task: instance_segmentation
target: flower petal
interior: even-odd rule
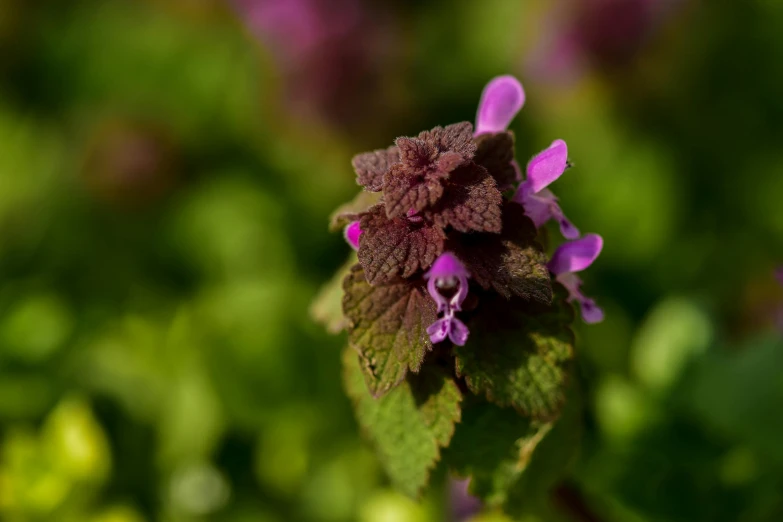
[[[461,321],[455,317],[453,317],[449,320],[451,321],[449,334],[449,338],[455,345],[460,346],[464,346],[467,340],[469,333],[467,326]]]
[[[355,250],[359,250],[359,241],[362,231],[360,228],[360,223],[358,220],[352,222],[345,227],[344,232],[344,236],[349,245]]]
[[[603,239],[598,234],[587,234],[583,238],[564,243],[556,250],[548,264],[549,270],[556,275],[560,274],[578,272],[584,270],[592,264],[601,252],[603,245]]]
[[[604,317],[604,312],[600,307],[596,305],[594,300],[586,297],[582,295],[578,301],[580,305],[583,321],[588,324],[594,324],[603,321]]]
[[[562,235],[567,239],[571,239],[571,240],[579,238],[580,232],[564,214],[557,201],[557,198],[553,196],[553,199],[550,204],[550,209],[552,216],[559,224]],[[546,188],[543,192],[549,192]]]
[[[775,270],[775,275],[779,283],[779,284],[783,286],[783,266],[779,267]]]
[[[540,228],[545,225],[548,221],[554,217],[552,211],[552,203],[557,204],[555,200],[547,195],[535,194],[529,192],[524,189],[525,182],[520,187],[513,199],[513,201],[523,206],[525,213],[533,222],[536,228]]]
[[[450,330],[450,319],[446,318],[440,318],[429,326],[426,331],[429,336],[431,341],[433,344],[441,342],[449,336]]]
[[[525,101],[525,92],[520,82],[512,76],[506,75],[494,78],[487,84],[482,93],[477,114],[475,134],[504,131],[523,106]]]
[[[534,193],[539,192],[560,177],[566,169],[568,156],[567,146],[565,141],[557,139],[549,147],[532,158],[527,166],[527,182],[529,185],[529,190]]]
[[[435,261],[429,271],[423,275],[424,277],[433,279],[437,278],[458,277],[469,277],[469,273],[462,262],[451,252],[443,252]]]

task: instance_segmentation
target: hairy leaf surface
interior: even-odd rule
[[[439,227],[444,228],[450,226],[461,232],[485,232],[500,233],[502,224],[501,217],[502,194],[497,188],[494,180],[484,168],[473,163],[469,163],[459,168],[453,172],[449,181],[445,186],[444,194],[433,207],[425,212],[425,216]]]
[[[367,386],[373,396],[381,396],[402,381],[409,371],[418,372],[427,351],[433,348],[425,329],[436,319],[436,306],[420,283],[403,282],[372,287],[366,280],[364,271],[360,265],[355,265],[344,282],[343,310],[347,318],[350,344],[358,353]]]
[[[519,174],[513,163],[514,159],[514,134],[510,131],[495,133],[485,133],[476,137],[477,149],[474,158],[474,162],[484,167],[495,180],[500,190],[506,190],[521,180],[518,179]]]
[[[507,202],[503,206],[503,221],[501,235],[478,234],[461,235],[449,246],[465,264],[474,280],[485,289],[491,288],[507,299],[515,296],[547,303],[552,299],[551,279],[546,264],[546,257],[536,240],[537,234],[535,227],[528,217],[524,215],[524,209],[516,203]]]
[[[414,222],[404,218],[387,219],[382,205],[377,205],[361,216],[360,225],[363,234],[357,257],[364,268],[367,279],[373,285],[389,283],[401,278],[408,278],[420,270],[428,268],[443,251],[445,236],[442,230],[422,222]]]
[[[373,192],[377,192],[381,190],[383,186],[383,177],[393,164],[400,162],[400,157],[399,150],[395,145],[386,149],[381,149],[357,155],[352,159],[352,164],[357,175],[357,183],[362,186],[368,191]]]
[[[412,375],[382,398],[376,399],[369,394],[365,386],[360,366],[353,350],[347,349],[343,357],[345,387],[354,404],[358,421],[363,431],[373,444],[386,471],[395,487],[413,497],[418,496],[429,479],[430,472],[440,457],[440,447],[448,444],[454,431],[454,424],[459,421],[461,395],[454,381],[442,370],[435,368],[423,370],[420,375]]]
[[[551,306],[538,305],[518,299],[507,301],[500,297],[489,295],[482,299],[476,314],[469,323],[472,339],[464,347],[454,346],[458,374],[464,377],[471,391],[502,407],[511,406],[524,415],[541,420],[556,418],[565,399],[568,364],[573,356],[573,334],[569,328],[575,313],[565,300],[567,293],[560,285],[556,285],[558,293]]]

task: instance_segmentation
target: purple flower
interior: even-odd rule
[[[556,280],[562,284],[569,292],[568,302],[579,302],[583,320],[587,323],[596,323],[602,321],[604,317],[603,310],[597,306],[594,300],[584,295],[580,289],[582,282],[576,273],[588,268],[595,260],[601,252],[603,245],[603,239],[598,234],[587,234],[582,238],[564,243],[556,250],[548,264],[549,270],[556,276]]]
[[[568,151],[565,141],[557,139],[549,147],[531,159],[527,166],[527,174],[526,179],[519,187],[513,199],[525,208],[525,212],[539,229],[548,221],[554,219],[559,223],[561,232],[566,239],[575,239],[579,237],[579,231],[565,216],[558,203],[557,197],[546,187],[559,178],[568,167]]]
[[[427,332],[432,342],[437,343],[444,341],[447,337],[456,345],[463,346],[467,340],[469,331],[465,324],[454,316],[455,312],[459,311],[468,293],[468,279],[470,275],[461,262],[451,252],[444,252],[436,260],[430,269],[424,276],[428,281],[428,292],[437,304],[437,313],[444,315],[428,327]]]
[[[514,76],[507,75],[494,78],[487,84],[482,93],[476,118],[475,135],[505,131],[513,119],[523,106],[525,102],[525,92],[520,82]]]
[[[362,231],[360,228],[360,223],[358,220],[350,223],[345,227],[344,232],[344,236],[349,245],[354,249],[358,251],[359,247],[359,241]]]
[[[555,0],[550,2],[551,8],[539,23],[543,26],[542,37],[533,47],[533,51],[528,59],[528,70],[541,83],[552,83],[562,85],[570,85],[579,80],[591,69],[607,70],[625,68],[638,61],[638,55],[664,25],[686,1],[682,0],[582,0],[578,2],[567,0]]]
[[[451,478],[449,481],[449,506],[451,514],[451,522],[461,522],[469,520],[479,513],[483,506],[480,500],[469,493],[468,490],[470,479],[461,479]]]

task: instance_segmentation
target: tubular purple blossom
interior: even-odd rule
[[[520,185],[513,199],[524,207],[527,214],[538,228],[544,225],[547,221],[554,219],[559,223],[561,232],[566,239],[575,239],[579,237],[579,231],[565,216],[558,203],[558,199],[547,187],[561,176],[568,166],[568,151],[565,141],[557,139],[549,147],[532,158],[528,164],[526,180]]]
[[[482,93],[477,114],[475,130],[475,135],[505,131],[512,120],[525,104],[525,92],[520,82],[511,75],[498,76],[489,82]]]
[[[468,279],[470,275],[462,263],[451,252],[444,252],[436,260],[430,269],[424,276],[428,281],[428,292],[437,304],[437,313],[442,313],[443,317],[436,321],[427,328],[427,332],[432,342],[437,343],[449,338],[455,345],[464,346],[470,332],[463,322],[456,318],[454,313],[461,310],[461,306],[468,294]],[[447,293],[450,297],[443,296],[443,292]]]
[[[594,323],[602,321],[604,317],[603,310],[597,306],[594,300],[584,295],[581,291],[582,280],[575,274],[587,268],[595,261],[603,248],[603,239],[598,234],[587,234],[582,238],[564,243],[556,250],[548,264],[549,270],[556,276],[556,280],[562,284],[569,292],[568,302],[576,301],[580,306],[583,320],[587,323]]]
[[[344,236],[349,245],[355,250],[359,250],[359,240],[362,233],[360,226],[360,222],[358,220],[352,222],[345,227],[344,232]]]

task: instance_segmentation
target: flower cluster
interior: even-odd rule
[[[584,321],[590,323],[603,320],[603,310],[581,292],[581,280],[575,273],[588,268],[600,253],[603,242],[600,236],[591,233],[580,239],[580,231],[565,217],[556,196],[547,188],[570,167],[566,142],[558,139],[528,162],[524,182],[513,154],[513,136],[506,128],[525,103],[525,94],[521,84],[512,76],[501,76],[491,81],[482,93],[474,133],[468,122],[423,132],[416,138],[399,138],[393,147],[359,155],[353,160],[358,183],[371,192],[382,192],[382,199],[344,227],[346,240],[359,254],[360,261],[371,284],[385,284],[398,277],[409,278],[431,266],[424,276],[429,282],[427,287],[441,317],[427,328],[432,343],[448,340],[461,347],[467,340],[468,328],[455,315],[467,295],[469,271],[453,252],[442,252],[446,241],[458,241],[458,234],[492,233],[504,237],[514,232],[502,230],[503,213],[512,213],[511,203],[518,204],[537,229],[551,220],[558,222],[563,237],[570,240],[557,249],[546,267],[569,292],[569,300],[580,304]],[[491,266],[482,263],[477,269],[483,273],[477,281],[485,287],[503,285],[503,277],[490,277]],[[503,202],[500,191],[516,187],[510,202]],[[517,292],[509,287],[498,291],[506,295]],[[442,291],[452,291],[451,299],[444,298]],[[476,252],[469,252],[467,261],[475,257]],[[499,273],[511,272],[497,266]],[[367,238],[362,246],[361,238],[365,232]]]
[[[332,229],[343,229],[346,240],[355,251],[338,279],[327,285],[314,306],[314,314],[332,330],[348,329],[348,345],[343,358],[344,382],[364,432],[372,439],[394,485],[415,497],[439,459],[460,478],[472,474],[471,490],[486,493],[497,486],[475,469],[486,465],[484,446],[512,444],[507,454],[519,454],[519,439],[532,451],[560,416],[565,402],[574,351],[574,302],[586,322],[600,321],[604,313],[582,291],[578,273],[594,263],[602,248],[601,236],[581,233],[566,217],[549,187],[570,167],[566,142],[559,140],[530,160],[523,172],[514,157],[515,138],[507,127],[525,102],[525,93],[515,77],[503,76],[490,81],[482,94],[475,126],[468,122],[435,128],[412,137],[399,137],[391,147],[357,155],[352,161],[362,193],[333,213]],[[541,243],[548,243],[548,234],[541,229],[550,221],[557,222],[566,240],[549,257]],[[342,314],[329,312],[342,293]],[[502,467],[521,474],[518,459]],[[440,448],[454,448],[441,456]]]
[[[524,178],[514,156],[515,138],[507,127],[526,102],[522,85],[510,75],[492,79],[482,93],[475,125],[464,122],[421,132],[415,137],[399,137],[392,146],[355,156],[352,161],[359,185],[364,189],[354,201],[341,207],[332,218],[334,227],[343,227],[345,237],[359,260],[343,280],[343,312],[351,346],[358,354],[371,394],[381,396],[401,382],[410,373],[418,373],[433,345],[442,345],[446,357],[456,355],[457,373],[466,377],[468,386],[477,389],[488,386],[477,376],[484,370],[469,367],[474,353],[495,342],[490,336],[527,329],[520,338],[532,346],[543,342],[545,351],[552,347],[542,335],[561,336],[568,328],[569,316],[560,314],[560,300],[579,304],[585,322],[601,321],[604,312],[582,292],[578,273],[592,264],[602,249],[602,239],[593,233],[580,237],[580,231],[567,219],[550,187],[570,166],[566,142],[559,140],[527,162]],[[555,411],[562,390],[554,386],[551,396],[527,399],[510,395],[508,401],[500,400],[498,391],[484,390],[498,402],[512,404],[524,412],[536,407],[543,412]],[[548,259],[539,239],[539,230],[552,220],[557,222],[566,240]],[[551,374],[559,383],[565,374],[555,361]],[[522,381],[510,383],[509,391],[524,384],[525,377],[513,377]],[[554,357],[570,358],[570,347]],[[460,352],[466,344],[476,343],[472,351]],[[476,360],[477,366],[498,362]]]

